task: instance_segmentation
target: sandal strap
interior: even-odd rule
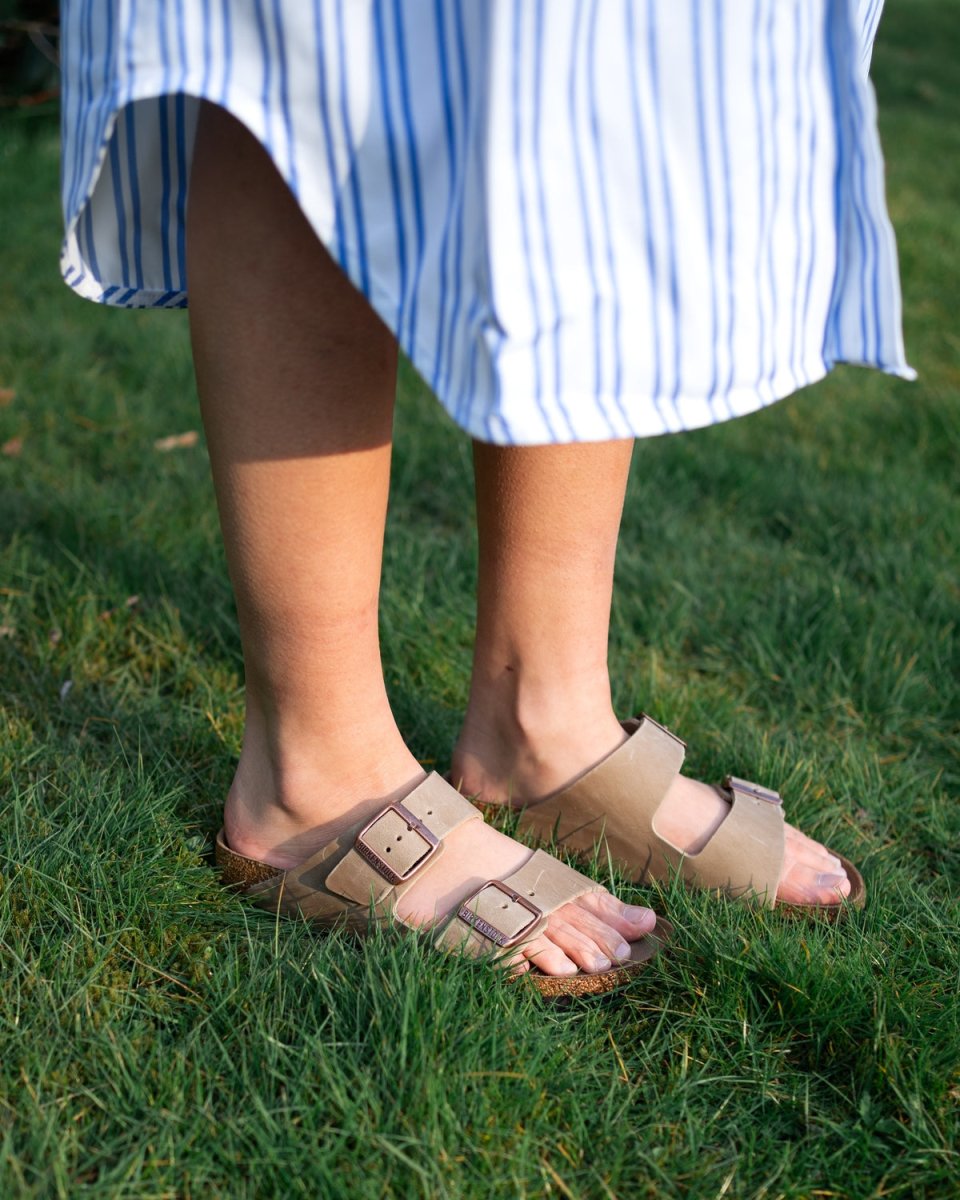
[[[694,855],[686,854],[656,832],[656,814],[685,757],[685,743],[647,715],[622,723],[629,739],[560,793],[525,808],[520,819],[520,828],[576,852],[589,852],[601,841],[614,861],[625,865],[635,877],[665,880],[678,870],[686,881],[701,887],[723,889],[732,895],[759,894],[773,907],[784,857],[785,837],[781,802],[778,793],[751,782],[729,776],[721,793],[732,808],[704,848]]]
[[[785,828],[781,796],[777,792],[752,782],[728,775],[718,792],[732,805],[729,813],[707,843],[696,855],[684,855],[681,867],[684,878],[698,887],[720,889],[734,897],[753,894],[765,899],[766,907],[774,907],[785,854]]]
[[[607,757],[562,791],[526,807],[520,817],[520,829],[548,842],[556,837],[557,844],[577,853],[591,853],[598,842],[604,842],[614,860],[636,868],[637,847],[650,842],[656,812],[673,781],[682,768],[685,755],[685,743],[650,717],[644,715],[622,723],[629,738]],[[608,820],[607,812],[617,814],[616,821]]]
[[[284,871],[231,852],[222,836],[218,837],[217,858],[227,883],[239,883],[258,906],[273,912],[328,923],[346,918],[346,923],[366,928],[372,911],[379,916],[392,915],[397,900],[409,886],[435,863],[443,849],[443,838],[468,821],[482,818],[482,814],[434,772],[398,803],[387,806],[372,819],[353,826],[296,867]]]
[[[490,880],[461,902],[436,939],[438,947],[449,949],[461,948],[470,955],[477,956],[532,940],[543,931],[552,912],[585,894],[603,891],[602,886],[539,849],[516,871],[502,879]]]
[[[433,865],[442,853],[444,838],[469,821],[482,818],[481,813],[437,774],[432,773],[400,802],[390,804],[356,833],[353,846],[328,875],[325,882],[326,889],[358,904],[375,906],[378,911],[392,908],[405,891]]]

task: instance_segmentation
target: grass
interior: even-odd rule
[[[686,436],[638,444],[624,525],[610,652],[619,710],[646,709],[689,736],[691,770],[713,779],[731,769],[784,790],[797,822],[861,863],[871,892],[867,909],[840,926],[809,925],[666,888],[656,899],[678,926],[676,946],[628,989],[599,1002],[555,1006],[407,941],[364,944],[276,924],[220,891],[207,857],[242,726],[241,663],[203,444],[159,454],[155,439],[199,427],[183,314],[112,313],[72,300],[57,279],[56,126],[49,112],[5,113],[0,128],[4,269],[0,282],[0,386],[16,393],[0,410],[0,444],[22,438],[21,453],[0,455],[0,1195],[15,1197],[715,1197],[948,1197],[957,1195],[960,1040],[958,992],[960,503],[958,499],[960,243],[956,240],[960,107],[955,88],[957,2],[892,2],[875,56],[893,216],[899,231],[913,386],[851,369],[755,417]],[[387,676],[399,721],[422,761],[443,768],[466,697],[474,578],[469,447],[410,372],[403,373],[382,618]]]

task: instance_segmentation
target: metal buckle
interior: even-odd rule
[[[687,745],[685,741],[680,738],[666,727],[661,724],[644,712],[640,712],[639,719],[644,722],[648,722],[675,741],[685,750]]]
[[[402,803],[397,802],[387,806],[362,829],[355,839],[354,848],[368,864],[389,882],[394,885],[407,881],[435,853],[441,841],[408,809]],[[427,845],[425,852],[403,872],[399,873],[375,850],[364,841],[365,835],[390,811],[395,812],[406,824],[408,831],[416,833]]]
[[[542,916],[542,910],[508,887],[500,880],[489,880],[461,905],[458,911],[459,918],[500,947],[510,947],[523,938]],[[468,905],[479,897],[483,891],[491,887],[496,889],[531,913],[531,919],[517,933],[508,936],[473,911]]]
[[[777,805],[782,805],[782,799],[778,792],[763,787],[752,782],[743,780],[733,776],[727,776],[724,782],[724,786],[734,791],[742,792],[756,799],[762,800]]]

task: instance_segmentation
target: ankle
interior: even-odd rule
[[[569,688],[527,686],[526,681],[511,681],[495,689],[476,686],[452,758],[451,779],[468,795],[476,795],[491,803],[534,801],[565,786],[616,748],[626,737],[612,709],[606,672],[601,680]]]
[[[242,753],[225,803],[224,822],[227,840],[234,850],[285,868],[301,861],[340,833],[404,795],[424,777],[423,769],[407,748],[394,724],[391,729],[371,728],[359,739],[346,730],[340,739],[302,730],[298,742],[248,717]]]

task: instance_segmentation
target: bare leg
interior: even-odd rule
[[[453,758],[453,777],[465,793],[493,802],[533,800],[557,791],[615,749],[626,737],[611,706],[607,646],[615,551],[632,445],[631,441],[561,446],[499,448],[478,443],[475,448],[480,552],[477,636],[471,694],[465,721]],[[788,826],[785,866],[778,894],[784,901],[830,903],[851,887],[838,860],[800,832]],[[657,821],[661,833],[691,853],[701,847],[721,823],[729,808],[712,788],[680,776],[669,791]]]
[[[324,251],[264,152],[241,126],[217,108],[204,106],[199,123],[188,213],[191,325],[197,375],[231,577],[235,588],[246,670],[247,716],[241,757],[225,808],[227,842],[236,850],[282,867],[295,865],[342,830],[408,792],[424,775],[396,727],[386,696],[378,645],[377,606],[388,479],[396,358],[394,340]],[[564,907],[553,916],[546,934],[522,952],[551,974],[602,968],[630,941],[652,928],[653,915],[603,893]],[[427,922],[467,891],[524,863],[530,851],[489,827],[475,823],[448,841],[442,865],[404,896],[402,913]]]

